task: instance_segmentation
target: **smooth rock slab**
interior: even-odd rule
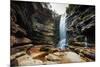
[[[45,61],[44,63],[45,65],[50,64],[59,64],[57,62],[49,61]]]
[[[74,52],[64,52],[63,61],[70,63],[75,63],[79,62],[77,63],[82,62],[82,60],[80,56],[81,55],[79,55]]]
[[[25,56],[22,56],[18,58],[17,57],[18,65],[21,66],[26,66],[39,65],[44,63],[42,61],[37,59],[33,59],[29,56],[27,55],[23,55]]]

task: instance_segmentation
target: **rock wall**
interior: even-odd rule
[[[60,40],[60,35],[59,37],[60,33],[59,35],[60,30],[59,32],[59,26],[61,15],[57,15],[59,16],[55,17],[55,37],[56,41],[55,39],[56,47],[58,47],[58,44]]]
[[[48,3],[32,2],[34,3],[30,2],[16,1],[11,1],[11,46],[13,47],[18,45],[19,46],[32,43],[32,44],[36,45],[40,44],[39,45],[43,44],[41,45],[54,45],[54,38],[55,34],[54,33],[55,30],[54,23],[55,25],[54,20],[52,17],[52,12],[49,8],[50,5]]]
[[[95,6],[85,5],[76,5],[70,4],[68,8],[66,8],[66,12],[68,15],[66,21],[67,32],[69,35],[68,34],[69,38],[68,36],[69,40],[69,44],[79,45],[84,46],[86,42],[87,43],[89,44],[87,45],[93,47],[95,43]]]

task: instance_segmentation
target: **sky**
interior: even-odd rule
[[[66,7],[68,7],[68,4],[66,3],[51,3],[49,4],[53,7],[51,8],[54,12],[55,11],[60,15],[64,14],[66,10]]]

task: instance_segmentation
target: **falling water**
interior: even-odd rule
[[[66,44],[66,37],[67,39],[66,32],[66,22],[65,24],[66,18],[66,14],[63,14],[60,19],[59,32],[60,36],[60,40],[58,46],[58,48],[63,49],[65,49],[65,46],[69,46]]]

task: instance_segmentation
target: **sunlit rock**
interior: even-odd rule
[[[45,56],[46,59],[50,61],[60,61],[61,59],[61,58],[53,54],[48,54],[50,55]]]
[[[26,66],[39,65],[44,63],[42,61],[37,59],[33,59],[29,56],[27,55],[23,55],[25,56],[22,56],[18,58],[17,57],[18,65],[21,66]]]
[[[57,64],[59,62],[49,61],[45,61],[44,64],[47,64],[45,65],[50,64]]]
[[[74,52],[65,52],[63,58],[64,60],[62,61],[73,63],[81,62],[81,57],[77,54]]]

